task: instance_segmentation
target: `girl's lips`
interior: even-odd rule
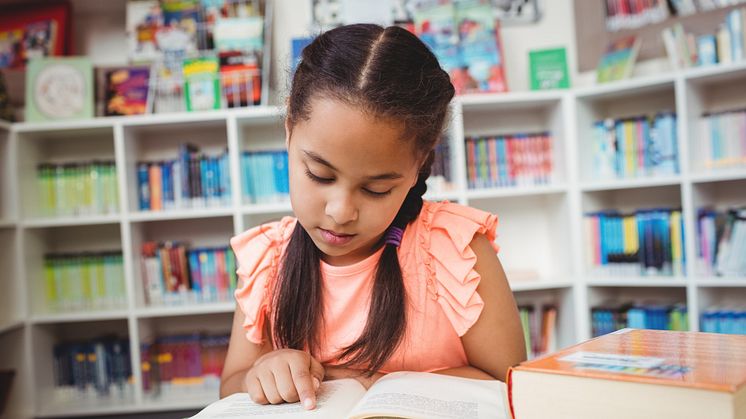
[[[320,233],[323,240],[328,244],[334,246],[342,246],[350,242],[355,235],[353,234],[338,234],[331,231],[319,228]]]

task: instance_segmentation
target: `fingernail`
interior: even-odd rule
[[[313,409],[314,405],[313,401],[311,398],[307,398],[303,401],[303,405],[305,409],[309,410]]]
[[[319,386],[320,388],[320,383],[318,379],[319,378],[313,377],[313,382],[315,390],[318,390]]]

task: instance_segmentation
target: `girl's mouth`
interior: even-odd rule
[[[320,234],[323,240],[328,244],[334,246],[341,246],[345,245],[350,242],[355,235],[353,234],[344,234],[336,233],[332,231],[319,228]]]

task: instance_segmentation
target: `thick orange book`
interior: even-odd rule
[[[582,419],[587,418],[621,419],[632,418],[680,419],[691,418],[746,419],[746,336],[693,332],[623,329],[510,368],[508,380],[509,398],[515,419],[562,418]]]

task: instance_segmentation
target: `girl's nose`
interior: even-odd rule
[[[344,225],[357,220],[358,216],[358,210],[350,195],[346,193],[338,196],[328,201],[326,205],[326,215],[332,218],[337,225]]]

